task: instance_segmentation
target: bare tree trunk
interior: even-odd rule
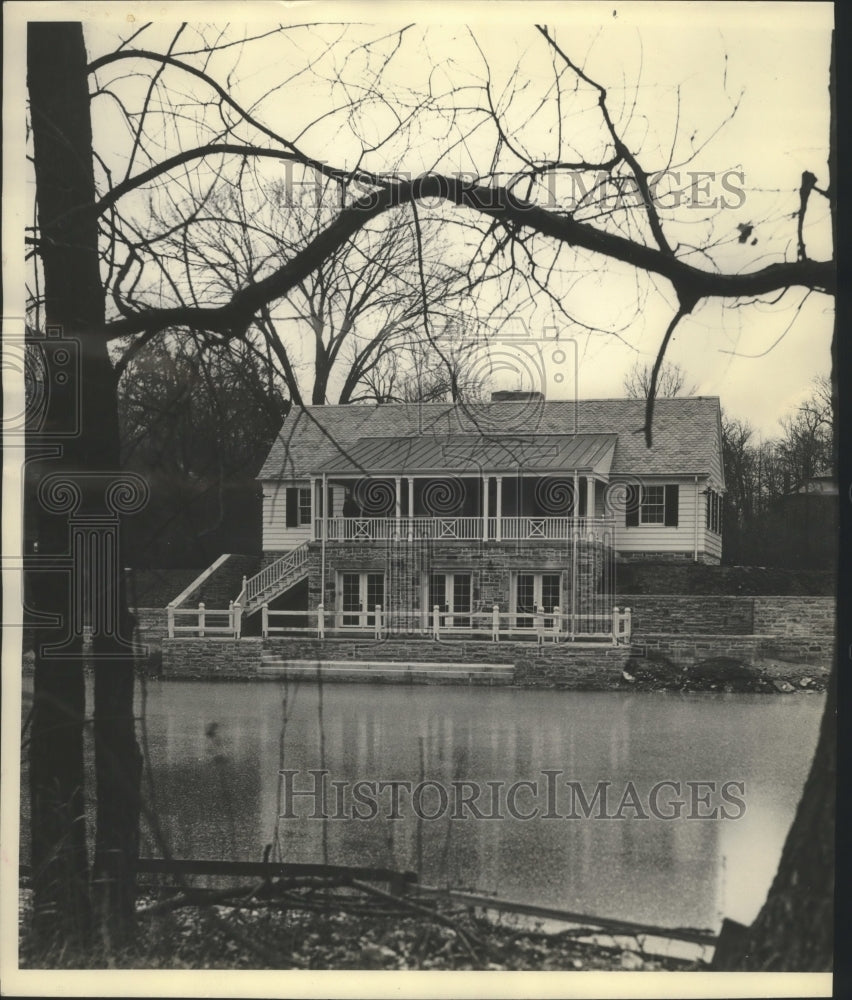
[[[780,971],[827,972],[833,967],[837,716],[837,673],[843,645],[838,639],[817,748],[796,814],[784,846],[776,875],[763,906],[753,924],[742,932],[732,946],[718,949],[713,965],[719,971]],[[836,163],[835,44],[833,39],[830,78],[832,127],[829,188],[836,252]],[[835,443],[840,435],[836,399],[838,338],[836,321],[832,349],[832,384]]]
[[[109,887],[102,923],[116,942],[132,927],[134,866],[138,848],[140,754],[135,741],[132,659],[116,657],[130,631],[123,584],[116,593],[102,573],[103,563],[80,559],[71,542],[72,524],[86,525],[91,537],[115,517],[104,516],[120,461],[115,379],[104,331],[104,293],[99,270],[97,225],[93,214],[79,211],[95,202],[91,123],[82,25],[70,22],[31,22],[28,27],[28,69],[39,224],[39,252],[43,261],[46,323],[70,349],[61,389],[51,382],[45,431],[30,438],[29,466],[43,488],[35,512],[40,559],[45,555],[64,557],[71,572],[34,572],[32,584],[38,612],[55,616],[60,626],[40,628],[37,635],[34,716],[31,742],[32,856],[37,924],[47,937],[56,941],[86,940],[91,924],[83,799],[84,771],[82,739],[85,707],[80,608],[106,602],[118,630],[108,628],[93,636],[92,654],[96,658],[94,724],[96,763],[97,820],[95,878]],[[114,563],[120,558],[118,535],[105,544]],[[46,646],[62,644],[62,656],[52,658]],[[118,880],[104,881],[105,870],[118,874]],[[44,488],[55,482],[56,493]]]

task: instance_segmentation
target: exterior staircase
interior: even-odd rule
[[[305,542],[265,567],[252,577],[244,579],[243,588],[234,603],[240,606],[244,615],[252,615],[261,608],[263,604],[272,600],[305,578],[308,574],[309,543]]]

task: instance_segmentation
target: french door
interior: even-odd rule
[[[545,614],[552,614],[555,607],[560,606],[561,575],[557,573],[518,573],[516,576],[515,595],[516,628],[532,628],[534,623],[533,616],[537,607],[541,607]],[[553,618],[545,618],[544,623],[546,628],[552,628],[555,623]]]
[[[467,573],[440,573],[430,575],[428,582],[427,620],[426,627],[431,626],[433,609],[437,605],[440,612],[440,626],[445,627],[471,628],[471,600],[472,596],[471,575]]]
[[[342,593],[341,606],[341,626],[346,627],[359,627],[364,628],[373,627],[375,623],[375,608],[377,604],[384,608],[385,601],[384,592],[384,573],[341,573],[341,589]]]

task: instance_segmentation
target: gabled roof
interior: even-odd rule
[[[290,412],[258,476],[259,480],[300,479],[326,471],[356,475],[360,471],[377,474],[452,471],[502,471],[488,465],[523,449],[538,463],[545,462],[544,453],[549,447],[570,463],[560,469],[595,469],[602,472],[608,461],[610,475],[707,475],[723,487],[719,397],[658,398],[654,411],[652,448],[646,448],[643,433],[645,400],[625,399],[580,400],[576,407],[573,401],[512,400],[480,404],[454,404],[450,403],[310,406]],[[512,468],[534,469],[529,463],[513,463]],[[440,455],[442,459],[439,469],[429,465]],[[555,467],[541,464],[541,472]]]

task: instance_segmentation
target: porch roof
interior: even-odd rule
[[[509,473],[515,474],[519,471],[533,473],[580,471],[608,476],[617,438],[615,433],[572,434],[539,433],[535,434],[477,434],[382,436],[364,436],[312,467],[312,474],[363,475],[365,470],[372,475],[464,474]]]

